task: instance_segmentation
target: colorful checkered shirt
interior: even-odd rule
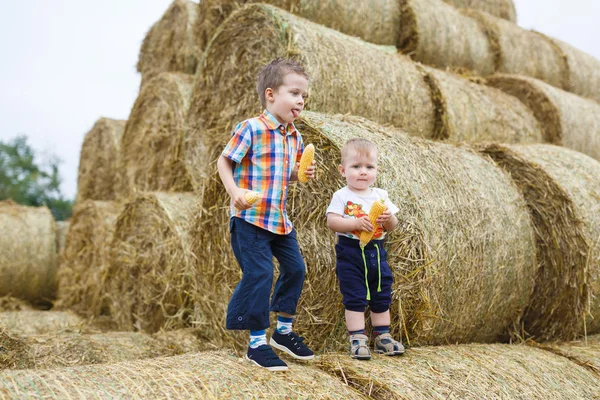
[[[230,209],[230,217],[239,217],[252,224],[276,234],[289,234],[292,230],[293,226],[287,215],[286,205],[290,176],[304,149],[302,137],[293,124],[289,124],[286,130],[271,113],[265,110],[259,117],[249,119],[237,125],[229,142],[222,153],[223,156],[234,161],[233,178],[238,187],[259,192],[261,196],[257,202],[250,208],[246,210],[236,210],[231,202]]]

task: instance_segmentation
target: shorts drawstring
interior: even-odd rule
[[[371,300],[368,279],[368,269],[364,252],[364,248],[362,247],[361,246],[361,251],[364,265],[365,269],[365,282],[367,291],[366,300],[370,301]],[[378,285],[377,292],[381,292],[381,268],[379,248],[377,244],[374,244],[375,247],[377,251],[378,271]]]

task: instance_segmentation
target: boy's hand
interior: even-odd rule
[[[231,198],[232,198],[235,209],[242,210],[248,209],[252,207],[246,200],[245,197],[245,193],[249,191],[250,190],[239,188],[237,188],[232,194]]]
[[[313,179],[315,178],[316,170],[316,162],[317,161],[313,160],[310,166],[306,168],[305,174],[308,178],[309,179]],[[295,170],[296,174],[298,173],[300,164],[299,161],[298,163],[297,161]]]
[[[376,220],[376,223],[379,225],[383,225],[389,221],[391,219],[392,215],[388,207]]]
[[[353,230],[359,230],[363,231],[372,232],[374,228],[370,221],[369,217],[367,216],[363,216],[355,220],[356,228]]]

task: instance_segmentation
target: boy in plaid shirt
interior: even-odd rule
[[[229,302],[226,325],[227,329],[238,330],[250,330],[250,342],[246,357],[255,364],[272,371],[288,370],[287,364],[276,355],[271,346],[283,351],[295,358],[305,360],[314,359],[314,354],[303,342],[303,338],[292,331],[292,322],[304,281],[305,265],[300,253],[295,230],[286,213],[286,202],[289,182],[297,180],[298,166],[304,147],[301,135],[292,123],[303,110],[308,88],[308,75],[296,61],[278,58],[263,68],[258,75],[257,88],[261,103],[265,110],[260,116],[246,120],[237,125],[230,140],[216,163],[220,177],[231,199],[230,208],[230,229],[232,248],[242,271],[242,277]],[[277,330],[272,334],[269,347],[266,338],[266,330],[269,326],[269,311],[278,312]],[[280,262],[281,271],[269,306],[273,275],[273,255]],[[261,193],[259,200],[252,207],[245,199],[245,193],[250,190]],[[314,164],[305,171],[308,178],[314,178],[315,168]]]

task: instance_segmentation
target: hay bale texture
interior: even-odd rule
[[[396,45],[400,26],[400,3],[395,0],[329,0],[325,2],[318,0],[266,0],[261,2],[273,5],[299,16],[349,35],[359,37],[368,42],[384,45]],[[247,4],[255,2],[248,0],[202,0],[199,5],[199,15],[196,34],[203,49],[207,46],[213,34],[221,24],[231,13]]]
[[[188,191],[192,190],[188,172],[183,159],[183,142],[185,122],[192,94],[193,76],[180,73],[161,73],[142,88],[130,114],[121,140],[120,179],[118,192],[121,198],[127,198],[137,192],[152,191]]]
[[[566,58],[569,76],[569,80],[567,90],[580,96],[592,99],[600,102],[600,61],[594,57],[564,42],[554,38],[548,38],[557,46]]]
[[[204,279],[195,273],[195,262],[191,248],[190,226],[197,211],[198,198],[194,194],[154,192],[135,196],[125,206],[117,221],[111,247],[111,260],[104,287],[110,314],[120,330],[134,329],[155,332],[161,328],[170,329],[186,326],[191,313],[190,292],[194,278]]]
[[[493,52],[487,37],[477,22],[463,14],[458,10],[440,0],[401,0],[402,12],[400,36],[397,47],[405,54],[417,61],[443,69],[449,67],[474,71],[480,75],[485,76],[495,72],[495,61]]]
[[[500,74],[487,79],[488,84],[516,97],[530,108],[542,127],[544,138],[547,142],[561,145],[586,154],[600,161],[600,104],[592,100],[586,99],[551,86],[536,79],[520,76]]]
[[[197,351],[201,349],[200,343],[190,330],[176,336],[156,337],[141,332],[70,333],[18,336],[0,335],[0,345],[10,351],[4,352],[0,355],[0,369],[39,369],[110,363],[176,355],[191,351]],[[179,340],[187,339],[184,346],[179,345]],[[189,346],[191,342],[195,342],[195,346]]]
[[[407,337],[411,344],[436,344],[473,341],[492,342],[505,337],[510,327],[517,322],[533,288],[536,264],[533,232],[526,206],[517,188],[503,171],[473,152],[450,145],[407,136],[404,132],[390,127],[385,128],[359,117],[330,116],[304,111],[296,124],[306,143],[315,143],[319,178],[307,185],[291,186],[288,201],[288,211],[298,233],[298,239],[307,267],[307,276],[298,310],[295,327],[315,349],[346,349],[347,343],[341,300],[335,274],[334,234],[325,227],[325,211],[334,192],[345,184],[337,170],[340,148],[350,137],[367,137],[378,146],[380,174],[376,185],[386,189],[400,209],[398,216],[404,226],[394,232],[388,242],[389,260],[396,280],[393,288],[392,329],[395,335]],[[203,287],[195,292],[204,294],[198,307],[210,306],[213,313],[203,313],[217,319],[211,326],[225,326],[224,318],[227,302],[240,276],[239,268],[230,247],[228,228],[228,197],[216,174],[204,193],[203,216],[196,228],[196,248]],[[202,257],[205,253],[219,255],[211,258]]]
[[[538,346],[546,350],[553,352],[558,355],[565,357],[577,364],[592,370],[600,374],[600,335],[595,335],[576,341],[541,344]]]
[[[12,335],[30,335],[50,333],[60,333],[85,331],[89,328],[82,319],[72,312],[68,311],[50,311],[28,310],[21,310],[19,311],[12,311],[0,312],[0,330]]]
[[[186,0],[174,0],[159,21],[155,23],[147,33],[140,50],[137,67],[142,76],[142,86],[161,72],[180,72],[194,75],[202,51],[196,38],[194,32],[198,17],[198,3]]]
[[[426,66],[421,66],[431,89],[431,94],[436,108],[436,124],[433,139],[448,139],[455,142],[476,142],[484,140],[491,140],[509,143],[534,143],[542,141],[542,133],[540,125],[531,111],[515,97],[503,93],[499,90],[492,90],[484,85],[476,83],[452,73],[440,71]]]
[[[119,151],[119,144],[125,125],[125,121],[104,118],[100,118],[85,136],[81,149],[78,176],[78,189],[76,202],[81,202],[88,199],[95,200],[114,200],[117,181],[117,174]]]
[[[275,373],[259,368],[239,358],[225,352],[207,352],[197,354],[158,358],[153,360],[126,362],[107,365],[86,366],[34,371],[4,371],[0,373],[0,393],[11,398],[26,398],[30,396],[38,396],[42,398],[118,398],[161,399],[248,398],[257,399],[290,398],[364,399],[365,397],[346,385],[340,380],[316,368],[299,364],[293,365],[289,373]]]
[[[66,240],[66,235],[69,228],[69,221],[56,221],[56,228],[57,252],[60,256],[65,246]]]
[[[443,0],[447,3],[452,5],[457,8],[466,9],[472,9],[482,11],[494,16],[500,18],[516,23],[517,18],[515,5],[513,0]]]
[[[0,299],[0,312],[9,311],[13,311],[28,310],[32,309],[30,305],[24,301],[20,299],[10,296],[2,296]]]
[[[512,23],[485,13],[472,10],[463,10],[464,14],[476,20],[487,35],[495,55],[496,72],[529,76],[539,79],[559,88],[568,88],[568,69],[566,60],[559,48],[550,40],[532,31],[526,30]]]
[[[571,339],[585,333],[584,316],[589,311],[587,333],[600,332],[600,181],[600,162],[572,150],[550,145],[512,146],[492,144],[482,150],[509,172],[521,190],[529,208],[535,228],[539,265],[534,294],[523,317],[524,333],[542,339]]]
[[[188,121],[190,128],[186,150],[191,170],[205,178],[208,174],[205,159],[213,146],[220,146],[236,123],[262,111],[255,88],[256,76],[260,69],[275,57],[294,57],[304,65],[311,80],[310,98],[306,106],[312,110],[356,114],[381,122],[401,126],[415,135],[430,135],[434,125],[434,112],[428,88],[416,66],[408,58],[308,21],[268,5],[251,4],[232,14],[218,30],[206,51],[201,64],[202,71],[196,84]],[[259,35],[247,35],[249,31],[262,33]],[[198,153],[204,148],[204,156]]]
[[[56,238],[56,228],[53,216],[47,207],[31,207],[19,205],[10,200],[0,201],[0,229],[4,232],[0,236],[0,296],[9,295],[13,297],[24,299],[37,304],[51,302],[56,294],[57,243]]]
[[[88,318],[95,318],[107,313],[105,301],[106,289],[105,285],[108,278],[108,271],[110,256],[110,244],[112,240],[118,216],[123,207],[119,203],[87,200],[77,204],[74,208],[70,227],[67,235],[65,248],[62,254],[61,267],[58,274],[59,289],[57,307],[71,309]]]
[[[403,358],[377,357],[366,363],[353,362],[347,355],[326,355],[316,362],[319,367],[339,377],[361,393],[377,399],[520,399],[564,399],[568,398],[595,399],[600,388],[600,379],[597,374],[562,357],[543,350],[522,345],[482,345],[474,344],[410,349]]]

